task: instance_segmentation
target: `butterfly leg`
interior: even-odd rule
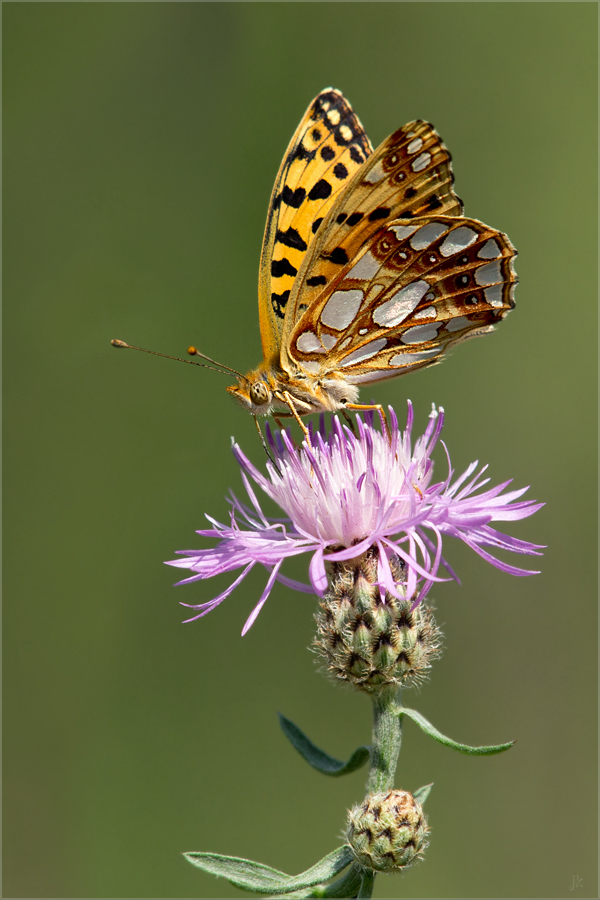
[[[390,442],[391,442],[391,435],[385,414],[383,407],[378,404],[372,404],[368,405],[348,403],[344,405],[346,409],[361,410],[377,410],[380,417],[383,430]]]
[[[281,418],[286,416],[286,414],[278,414],[280,415],[273,414],[273,418],[280,430],[285,430],[285,427],[281,420]],[[291,414],[287,414],[287,416],[291,417]]]
[[[294,417],[303,432],[309,447],[311,446],[309,430],[302,420],[299,415],[292,397],[288,391],[283,391],[281,394],[281,398],[288,406],[290,410],[290,414]]]
[[[280,430],[285,430],[285,425],[281,420],[284,418],[294,418],[294,415],[290,412],[287,413],[281,412],[277,414],[272,413],[273,418]],[[298,447],[293,437],[290,434],[290,437],[295,446]]]
[[[344,408],[342,410],[342,414],[348,424],[349,427],[356,438],[357,436],[356,428],[353,421]]]

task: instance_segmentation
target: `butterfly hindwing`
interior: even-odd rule
[[[310,105],[292,139],[282,162],[271,197],[262,248],[259,277],[259,302],[260,328],[264,360],[279,363],[279,351],[286,307],[293,283],[316,231],[345,185],[373,151],[361,124],[340,92],[333,89],[327,89],[319,94]]]
[[[294,282],[286,319],[286,336],[305,307],[310,307],[319,295],[339,274],[343,266],[354,258],[363,244],[393,219],[418,217],[427,215],[458,216],[462,214],[462,203],[452,189],[453,180],[450,155],[433,126],[417,120],[399,129],[384,141],[357,172],[336,199],[314,241]]]
[[[435,362],[450,345],[488,331],[514,307],[513,292],[517,280],[512,263],[516,253],[507,236],[473,219],[436,216],[409,220],[401,219],[390,222],[374,236],[331,282],[321,296],[301,314],[290,336],[289,353],[292,360],[310,373],[323,376],[335,371],[351,383],[375,381]]]

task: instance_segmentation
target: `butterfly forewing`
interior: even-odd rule
[[[271,197],[262,249],[259,278],[259,303],[261,336],[265,361],[278,363],[281,338],[288,299],[296,276],[315,233],[339,194],[373,150],[361,124],[340,92],[328,88],[319,94],[309,107],[290,143],[280,168]]]
[[[462,212],[462,203],[452,190],[453,179],[449,153],[431,125],[417,120],[399,129],[382,143],[348,183],[336,199],[314,240],[294,283],[286,318],[285,329],[287,334],[305,307],[309,307],[323,290],[340,272],[344,265],[355,257],[363,244],[393,219],[432,215],[460,216]]]
[[[515,251],[506,236],[474,219],[438,216],[410,220],[400,219],[390,222],[373,237],[300,317],[290,336],[289,351],[291,359],[311,373],[322,376],[336,371],[351,383],[374,381],[435,362],[450,345],[488,331],[514,306],[513,293],[517,279],[513,267]]]

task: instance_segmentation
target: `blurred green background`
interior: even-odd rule
[[[444,732],[473,745],[518,739],[511,752],[475,760],[442,748],[408,722],[396,785],[408,789],[436,782],[427,807],[433,837],[426,862],[400,877],[377,880],[378,897],[596,897],[596,619],[595,560],[596,336],[596,3],[6,3],[4,12],[5,444],[5,897],[232,897],[242,893],[188,866],[179,851],[203,849],[253,858],[298,873],[339,844],[346,808],[363,796],[365,771],[332,781],[308,768],[278,730],[277,710],[292,718],[320,745],[341,759],[370,738],[370,701],[327,683],[309,652],[315,600],[278,586],[247,637],[239,633],[267,578],[258,570],[212,615],[185,627],[179,601],[202,603],[224,588],[228,578],[173,589],[175,571],[162,565],[177,549],[199,546],[204,512],[226,517],[225,493],[242,485],[229,445],[232,433],[259,465],[265,461],[251,421],[226,395],[222,376],[110,348],[113,336],[179,356],[191,342],[242,371],[260,361],[255,282],[267,203],[282,153],[311,98],[328,84],[343,89],[375,144],[414,117],[432,120],[453,154],[457,188],[469,214],[507,232],[519,251],[517,309],[493,336],[461,346],[444,364],[362,392],[403,412],[410,395],[421,427],[434,400],[446,408],[445,438],[458,471],[475,458],[488,463],[494,483],[511,477],[548,505],[533,518],[506,530],[548,546],[539,577],[513,579],[449,540],[445,550],[463,580],[433,592],[447,650],[419,695],[406,697]],[[298,560],[286,573],[304,580],[307,560]]]

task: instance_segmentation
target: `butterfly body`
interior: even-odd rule
[[[334,371],[317,376],[301,369],[286,371],[266,363],[262,363],[243,378],[239,378],[239,384],[226,388],[251,414],[260,416],[276,413],[289,413],[292,404],[299,416],[319,412],[328,411],[333,412],[354,403],[358,397],[358,387],[350,384],[338,373]]]
[[[227,390],[255,416],[284,411],[299,416],[322,411],[333,411],[356,404],[359,386],[440,362],[445,351],[466,339],[487,333],[514,307],[513,291],[517,280],[512,263],[516,253],[506,235],[462,214],[462,203],[454,192],[449,153],[430,124],[418,120],[399,129],[373,151],[361,124],[340,92],[327,88],[312,101],[283,158],[270,201],[259,272],[259,309],[263,362]]]

